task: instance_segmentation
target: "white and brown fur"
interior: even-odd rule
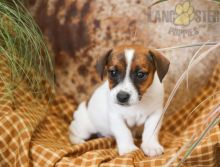
[[[101,86],[97,88],[91,97],[87,106],[86,102],[82,102],[74,113],[74,118],[69,128],[70,132],[70,139],[72,143],[81,143],[90,138],[91,134],[100,134],[103,136],[113,136],[116,140],[120,156],[138,149],[135,144],[134,145],[131,129],[136,126],[144,125],[141,148],[147,156],[155,156],[163,153],[163,149],[158,140],[158,134],[159,128],[155,131],[157,125],[162,113],[163,108],[164,90],[162,81],[168,70],[169,66],[169,61],[160,53],[152,49],[150,49],[141,45],[123,45],[112,49],[97,62],[97,69],[102,79],[106,70],[108,78]]]

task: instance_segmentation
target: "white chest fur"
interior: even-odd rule
[[[96,90],[91,98],[88,106],[88,110],[89,118],[94,126],[97,132],[101,133],[104,135],[112,135],[110,128],[109,121],[109,114],[113,113],[118,115],[120,117],[126,122],[129,127],[134,127],[132,126],[138,125],[138,126],[144,123],[148,116],[150,115],[159,108],[161,108],[163,104],[163,86],[160,82],[157,76],[158,75],[155,75],[154,80],[152,84],[146,93],[145,93],[140,102],[134,105],[130,106],[122,106],[115,103],[109,98],[109,91],[108,81],[106,81]]]

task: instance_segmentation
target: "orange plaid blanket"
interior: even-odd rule
[[[84,144],[76,145],[72,145],[68,139],[68,126],[72,118],[72,114],[76,106],[73,102],[62,96],[58,95],[49,103],[39,98],[35,98],[31,93],[21,86],[19,86],[13,91],[13,95],[9,94],[6,96],[3,92],[8,87],[0,80],[0,166],[55,166],[59,167],[70,166],[78,167],[91,166],[113,167],[152,166],[163,166],[191,137],[195,133],[199,132],[202,127],[204,122],[209,118],[209,112],[220,103],[220,95],[217,93],[220,89],[220,65],[218,65],[211,78],[208,87],[204,88],[191,102],[173,114],[165,116],[160,134],[160,141],[165,147],[165,153],[160,156],[152,158],[145,156],[141,150],[123,156],[119,156],[116,149],[116,144],[113,138],[101,138],[90,140]],[[207,166],[220,166],[220,125],[216,125],[207,135],[187,159],[182,166],[194,166],[198,167]],[[176,166],[184,154],[180,154],[172,166]],[[192,114],[191,112],[198,104],[200,104]],[[212,98],[205,99],[209,96],[215,94]],[[204,99],[205,101],[201,103]]]

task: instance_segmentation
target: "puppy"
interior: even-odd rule
[[[158,140],[158,132],[160,128],[156,128],[157,125],[162,114],[163,106],[164,90],[162,80],[167,73],[169,68],[169,61],[160,53],[154,49],[150,49],[141,45],[121,45],[107,52],[97,63],[97,69],[102,80],[106,70],[108,79],[99,87],[95,91],[88,102],[82,102],[74,113],[73,116],[73,120],[69,128],[70,132],[70,139],[73,144],[81,143],[90,138],[91,134],[100,134],[103,136],[113,136],[116,140],[118,149],[120,156],[138,149],[134,143],[132,135],[131,128],[137,126],[144,125],[141,148],[147,156],[156,156],[163,153],[163,149]]]

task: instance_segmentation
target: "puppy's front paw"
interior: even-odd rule
[[[141,147],[144,152],[146,156],[147,155],[151,157],[157,156],[162,154],[164,151],[163,145],[162,147],[158,142],[154,142],[156,143],[142,144]]]
[[[131,152],[135,151],[139,149],[137,146],[133,145],[127,145],[119,147],[119,155],[124,155]]]

